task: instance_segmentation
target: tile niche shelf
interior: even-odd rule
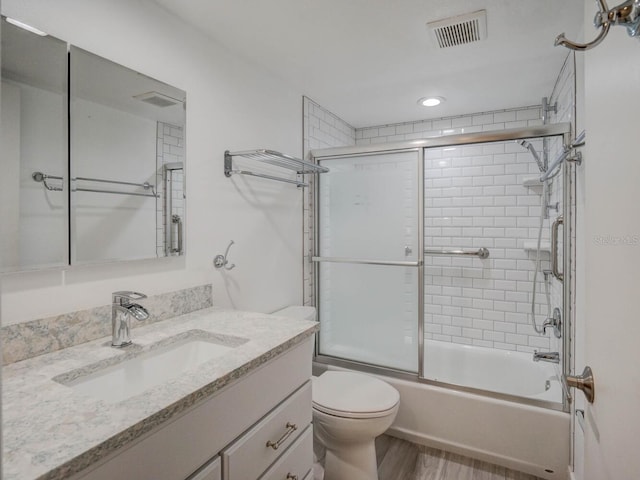
[[[522,179],[522,185],[526,187],[542,187],[544,183],[540,181],[540,177],[535,176],[537,177],[527,177]]]
[[[240,169],[234,169],[233,160],[234,157],[240,157],[248,159],[258,163],[267,164],[291,171],[295,171],[298,175],[305,174],[311,174],[326,173],[330,169],[276,151],[263,149],[242,151],[235,152],[225,151],[224,158],[224,170],[225,176],[230,177],[235,174],[248,175],[288,183],[294,184],[298,187],[305,187],[309,185],[301,180],[288,178]]]

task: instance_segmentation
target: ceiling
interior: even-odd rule
[[[555,36],[565,31],[568,38],[580,38],[584,0],[215,0],[155,0],[159,5],[225,46],[236,54],[264,67],[354,126],[358,127],[449,116],[537,104],[550,93],[568,50],[552,46]],[[426,29],[426,23],[481,9],[487,11],[487,40],[440,50]],[[448,100],[437,107],[428,109],[417,104],[418,98],[433,95],[444,97]]]

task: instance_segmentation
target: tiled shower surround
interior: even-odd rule
[[[303,158],[308,160],[310,151],[314,149],[356,145],[356,129],[342,120],[307,97],[303,97]],[[303,301],[304,305],[311,306],[315,305],[315,281],[314,277],[315,271],[315,265],[309,260],[313,253],[314,223],[314,203],[315,181],[313,176],[307,177],[310,187],[306,189],[303,206],[303,246],[304,258],[303,267],[304,297]]]
[[[462,248],[487,247],[490,251],[490,259],[425,256],[425,337],[437,340],[527,352],[558,349],[559,345],[550,332],[543,337],[535,333],[529,319],[535,252],[531,247],[537,238],[542,186],[523,186],[524,179],[540,176],[531,154],[513,141],[496,144],[430,149],[426,155],[425,178],[425,247]],[[413,122],[355,129],[355,144],[366,145],[448,135],[542,125],[542,111],[540,105],[520,108]],[[551,117],[549,124],[573,120],[573,70],[571,64],[561,72],[550,103],[559,99],[558,114]],[[343,138],[323,136],[324,142],[312,140],[313,131],[309,123],[315,112],[321,118],[327,111],[307,100],[305,111],[305,157],[309,149],[353,145]],[[313,242],[313,189],[309,189],[309,209],[305,211],[305,253],[311,254]],[[537,324],[543,323],[547,312],[543,274],[539,272],[537,292]],[[305,258],[305,304],[314,304],[313,265]],[[562,284],[554,279],[550,281],[551,307],[562,307]],[[562,178],[560,174],[551,185],[551,204],[559,200],[562,212]],[[549,144],[549,161],[555,159],[562,142],[551,140]],[[546,250],[541,253],[541,271],[550,269],[550,253]],[[549,219],[544,219],[543,243],[549,244]],[[531,142],[542,157],[542,140]],[[551,221],[558,213],[550,211]]]
[[[511,350],[527,351],[549,348],[549,339],[534,333],[529,320],[533,274],[535,266],[535,252],[530,246],[537,238],[542,187],[523,186],[523,180],[539,175],[537,166],[528,152],[514,141],[471,146],[427,149],[425,155],[425,249],[489,249],[489,259],[425,255],[425,336],[429,339]],[[544,303],[544,290],[540,281],[536,304],[540,308]],[[549,254],[544,252],[540,268],[549,269]],[[548,228],[542,233],[548,242]],[[540,151],[541,144],[538,140],[536,150]]]

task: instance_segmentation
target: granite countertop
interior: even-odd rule
[[[317,323],[263,314],[213,308],[201,310],[131,330],[134,348],[116,349],[109,347],[110,338],[104,338],[29,359],[6,366],[2,370],[3,480],[65,479],[162,424],[310,336],[317,330]],[[213,340],[219,344],[233,346],[232,350],[185,373],[180,377],[119,402],[108,402],[75,392],[69,387],[62,384],[117,362],[123,357],[134,356],[174,341],[176,337],[183,338],[195,337]]]

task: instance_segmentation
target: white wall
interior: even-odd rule
[[[62,94],[21,84],[21,104],[20,213],[20,265],[62,265],[67,259],[67,222],[66,207],[67,201],[65,193],[60,191],[48,191],[43,188],[43,184],[34,182],[31,174],[37,170],[50,175],[66,177],[67,152],[66,147],[66,129],[64,121],[66,115],[65,98]],[[48,182],[53,186],[61,186],[59,179]]]
[[[81,267],[5,276],[2,282],[2,322],[8,324],[108,303],[112,290],[133,289],[152,294],[212,282],[215,304],[267,311],[302,300],[301,221],[302,193],[290,185],[243,177],[226,178],[223,174],[223,153],[225,149],[269,148],[296,155],[301,154],[301,95],[280,79],[252,66],[159,9],[151,1],[99,0],[88,2],[77,0],[5,0],[2,5],[5,14],[22,20],[85,49],[187,91],[186,163],[187,193],[187,257],[147,261],[129,262],[98,267]],[[212,258],[223,251],[231,238],[236,242],[230,253],[230,260],[237,265],[232,272],[219,272],[212,267]]]
[[[19,259],[19,232],[20,220],[19,216],[20,208],[19,204],[20,200],[20,93],[19,87],[3,81],[2,86],[1,125],[0,129],[2,152],[2,175],[0,175],[0,217],[2,221],[2,241],[0,245],[0,264],[4,267],[16,265]]]
[[[71,143],[73,178],[79,177],[139,183],[149,182],[154,185],[156,172],[157,121],[82,99],[74,99],[71,115],[72,121],[72,139]],[[75,245],[71,258],[78,263],[94,263],[107,260],[152,258],[156,256],[156,199],[152,197],[100,193],[77,190],[82,188],[152,194],[144,189],[136,187],[77,180],[75,184],[76,191],[72,193],[73,215],[72,228]]]
[[[3,247],[8,250],[1,263],[8,268],[29,267],[33,265],[61,265],[67,260],[67,237],[66,194],[61,191],[47,191],[42,184],[34,181],[31,176],[36,171],[55,176],[63,176],[67,164],[64,98],[61,94],[14,81],[2,81],[3,99],[2,115],[3,129],[2,146],[3,208],[8,209],[2,213]],[[50,186],[58,187],[63,184],[58,180],[49,180]]]
[[[585,280],[578,284],[578,296],[584,298],[583,317],[577,317],[577,328],[586,328],[586,362],[592,367],[595,378],[595,403],[586,406],[585,461],[584,478],[588,480],[616,480],[640,478],[640,457],[638,453],[638,433],[640,429],[640,384],[638,340],[640,336],[640,323],[638,319],[638,295],[640,291],[640,216],[638,206],[640,167],[638,159],[638,112],[640,108],[640,44],[637,39],[629,38],[623,28],[613,26],[608,36],[600,45],[584,54],[585,68],[585,112],[587,139],[583,168],[586,198],[584,209],[585,235],[583,263],[579,273]],[[585,36],[589,41],[596,33],[589,21],[596,9],[592,1],[585,1]],[[577,373],[581,372],[585,364],[576,364]]]

